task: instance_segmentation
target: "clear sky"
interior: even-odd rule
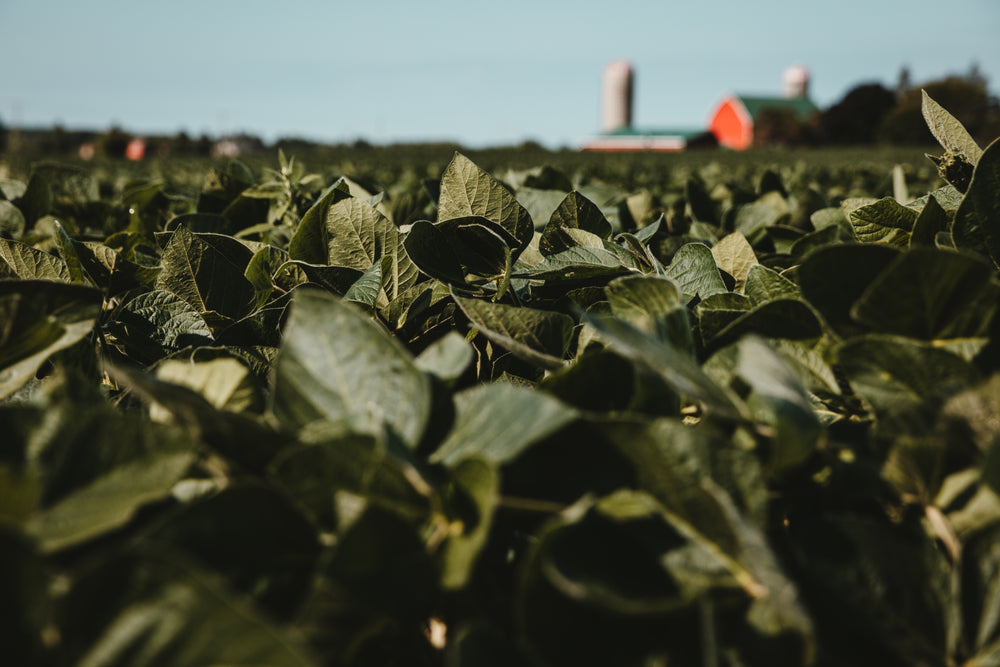
[[[819,2],[787,0],[728,1],[610,0],[478,2],[474,0],[387,1],[231,0],[0,0],[0,120],[9,125],[104,129],[115,123],[132,132],[219,134],[246,131],[268,140],[295,136],[328,141],[363,139],[374,142],[452,140],[474,147],[511,144],[531,138],[549,146],[575,146],[600,129],[600,71],[611,59],[631,60],[636,70],[634,122],[637,126],[703,128],[713,106],[728,92],[779,94],[783,69],[797,63],[811,70],[811,95],[822,108],[837,102],[854,84],[876,81],[893,87],[904,64],[915,83],[967,71],[976,62],[994,93],[1000,90],[1000,0],[846,0]]]

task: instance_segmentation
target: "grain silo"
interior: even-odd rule
[[[606,133],[632,126],[633,67],[623,59],[609,63],[604,69],[602,87],[602,131]]]
[[[799,65],[789,66],[784,72],[783,77],[783,97],[787,99],[806,98],[808,95],[809,73],[807,69]]]

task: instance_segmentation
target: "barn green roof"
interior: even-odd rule
[[[775,109],[790,110],[801,119],[807,118],[818,111],[818,107],[807,97],[790,98],[740,95],[733,96],[742,103],[751,117],[756,120],[764,109]]]
[[[608,132],[604,132],[601,136],[612,137],[630,137],[634,136],[649,137],[678,137],[686,139],[690,139],[704,134],[708,131],[704,129],[679,129],[657,128],[639,128],[627,126],[616,129]]]

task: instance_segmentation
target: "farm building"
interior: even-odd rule
[[[605,68],[602,81],[602,113],[601,134],[583,144],[582,151],[680,151],[689,148],[719,145],[736,150],[746,149],[753,144],[755,122],[767,111],[789,111],[800,119],[804,119],[819,110],[808,96],[809,71],[799,66],[790,67],[784,72],[783,96],[767,96],[732,94],[724,98],[711,113],[708,128],[675,130],[669,129],[647,129],[634,127],[632,121],[632,107],[634,70],[626,61],[614,61]]]
[[[803,120],[819,110],[808,96],[809,73],[804,67],[795,66],[787,69],[784,74],[783,96],[779,97],[734,94],[726,97],[718,104],[710,116],[709,129],[717,139],[720,145],[735,150],[743,150],[753,145],[755,123],[765,111],[789,111],[798,119]]]
[[[589,151],[625,152],[630,151],[658,151],[673,152],[697,145],[715,145],[714,139],[706,129],[644,129],[634,127],[632,121],[632,108],[634,71],[630,64],[624,61],[614,61],[605,68],[602,80],[602,113],[601,134],[585,143],[581,149]]]

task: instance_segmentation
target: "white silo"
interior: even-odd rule
[[[619,60],[610,63],[604,68],[602,86],[602,123],[601,128],[603,132],[610,132],[618,129],[630,127],[632,123],[633,68],[627,61]]]
[[[788,99],[808,97],[809,72],[805,67],[798,65],[794,65],[785,70],[783,76],[783,96]]]

